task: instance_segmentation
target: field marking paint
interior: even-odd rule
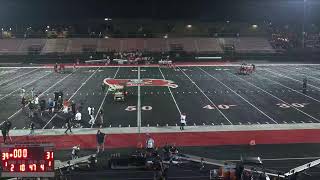
[[[24,76],[33,72],[40,69],[37,69],[39,68],[35,69],[26,73],[20,75],[8,80],[4,82],[0,83],[0,86],[13,80],[18,78],[22,76]]]
[[[176,106],[177,110],[178,110],[180,115],[182,114],[180,109],[172,92],[170,88],[167,86],[167,87],[174,102]],[[159,66],[158,68],[164,80],[166,80],[164,74],[163,74],[161,69]]]
[[[199,67],[198,67],[199,69],[214,79],[224,86],[237,95],[246,102],[257,110],[269,119],[275,123],[278,124],[278,122],[276,121],[264,112],[257,107],[251,103],[246,99],[239,94],[228,86],[215,77],[211,75],[211,74]]]
[[[137,124],[139,136],[139,140],[140,139],[141,127],[141,87],[139,82],[138,87],[138,98],[137,102],[138,100],[137,105]],[[140,83],[140,67],[138,67],[138,80]]]
[[[284,77],[290,79],[294,81],[299,82],[302,84],[302,81],[300,81],[294,78],[289,77],[285,75],[278,73],[272,71],[267,69],[262,69],[264,70],[277,75],[281,77]],[[320,91],[320,87],[318,87],[308,83],[308,87],[309,86],[316,88],[319,92]]]
[[[40,98],[42,96],[48,91],[62,81],[71,75],[78,70],[78,69],[75,71],[74,71],[70,74],[61,79],[51,86],[45,91],[41,93],[38,97]],[[10,119],[20,112],[21,112],[23,108],[21,108],[9,117],[7,118]],[[25,105],[25,107],[29,106],[27,105],[29,104]]]
[[[48,73],[44,75],[39,78],[32,81],[28,83],[23,85],[22,87],[27,86],[45,77],[53,73],[51,72],[49,73]],[[22,88],[19,88],[15,90],[8,94],[7,94],[1,98],[0,97],[0,101],[4,99],[14,93],[20,90]]]
[[[204,92],[189,76],[183,71],[179,71],[182,72],[192,83],[193,84],[199,89],[199,90],[207,99],[218,111],[229,123],[229,124],[233,125],[233,124],[226,116],[213,102]]]
[[[86,83],[89,79],[91,79],[94,74],[100,69],[100,67],[94,71],[82,84],[81,82],[81,86],[73,93],[71,97],[69,97],[68,101],[70,101],[77,93]],[[52,117],[46,124],[42,129],[44,129],[57,115],[57,113],[53,116]]]
[[[107,91],[108,92],[106,92],[102,101],[97,112],[96,111],[96,115],[94,119],[94,123],[91,125],[91,129],[95,123],[95,122],[100,111],[102,107],[103,106],[107,96],[109,92],[109,87]],[[113,77],[113,79],[116,78],[117,75],[119,71],[120,67],[118,67],[116,72],[115,73]]]
[[[310,79],[314,79],[318,81],[320,81],[320,78],[315,77],[311,75],[307,74],[307,72],[305,72],[297,71],[297,73],[310,78]],[[281,68],[281,70],[285,70],[284,71],[292,73],[292,71],[287,69]],[[294,68],[297,70],[302,70],[302,71],[306,69],[300,68]],[[315,71],[311,71],[317,75],[320,75]],[[319,71],[318,68],[317,70]]]
[[[254,83],[249,82],[238,76],[235,77],[237,77],[243,81],[244,81],[252,86],[257,87],[255,88],[259,89],[264,92],[268,94],[278,100],[291,107],[307,116],[319,122],[320,122],[320,120],[303,111],[290,104],[276,96],[261,88],[253,84]],[[231,74],[234,76],[236,75]]]

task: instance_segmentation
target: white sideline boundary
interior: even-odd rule
[[[298,123],[296,124],[269,124],[235,125],[225,125],[203,126],[185,126],[183,133],[204,132],[208,132],[206,133],[213,132],[213,133],[220,132],[231,132],[254,131],[268,131],[289,130],[287,131],[294,130],[320,130],[320,123]],[[107,134],[137,134],[137,127],[113,127],[109,128],[72,128],[72,135],[76,135],[91,134],[95,135],[98,129]],[[141,129],[141,134],[152,133],[177,133],[181,134],[181,130],[180,130],[179,126],[174,126],[152,127],[146,127],[142,126]],[[35,136],[40,136],[44,135],[49,136],[61,135],[65,135],[65,129],[36,129],[34,135]],[[30,133],[30,129],[17,129],[13,130],[10,130],[10,136],[25,136]]]
[[[227,64],[212,64],[214,65],[206,64],[188,64],[174,65],[177,67],[239,67],[242,65],[239,63],[230,64],[226,63]],[[103,68],[104,67],[106,68],[111,67],[109,68],[117,67],[121,67],[125,68],[126,67],[130,68],[135,67],[160,67],[156,64],[154,65],[143,65],[139,66],[133,65],[89,65],[77,66],[77,68],[90,68],[94,67],[98,68],[99,67]],[[320,66],[320,64],[306,64],[282,63],[278,63],[280,64],[272,63],[265,63],[261,64],[256,64],[255,63],[256,67],[270,66]],[[5,69],[18,68],[23,69],[34,68],[53,69],[53,66],[48,66],[42,65],[44,66],[20,66],[4,67],[0,67],[0,69]],[[65,68],[73,68],[73,66],[69,65],[71,66],[65,66]]]

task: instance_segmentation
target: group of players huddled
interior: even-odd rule
[[[254,64],[248,64],[244,63],[242,64],[241,65],[239,70],[239,74],[244,75],[252,74],[254,71],[255,73],[256,67]]]

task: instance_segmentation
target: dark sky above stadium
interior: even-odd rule
[[[223,21],[227,20],[236,21],[247,21],[251,22],[265,20],[294,22],[301,18],[303,10],[303,0],[0,0],[0,24],[21,24],[66,23],[86,22],[90,19],[104,19],[105,17],[118,18],[143,18],[166,19],[195,19],[215,21]],[[310,21],[320,20],[320,0],[308,0],[307,11],[307,16]]]

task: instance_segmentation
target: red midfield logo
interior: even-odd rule
[[[122,79],[115,79],[107,78],[103,80],[105,84],[111,87],[120,86],[125,86],[129,87],[138,86],[166,86],[172,88],[176,88],[179,86],[170,80],[160,79]]]

